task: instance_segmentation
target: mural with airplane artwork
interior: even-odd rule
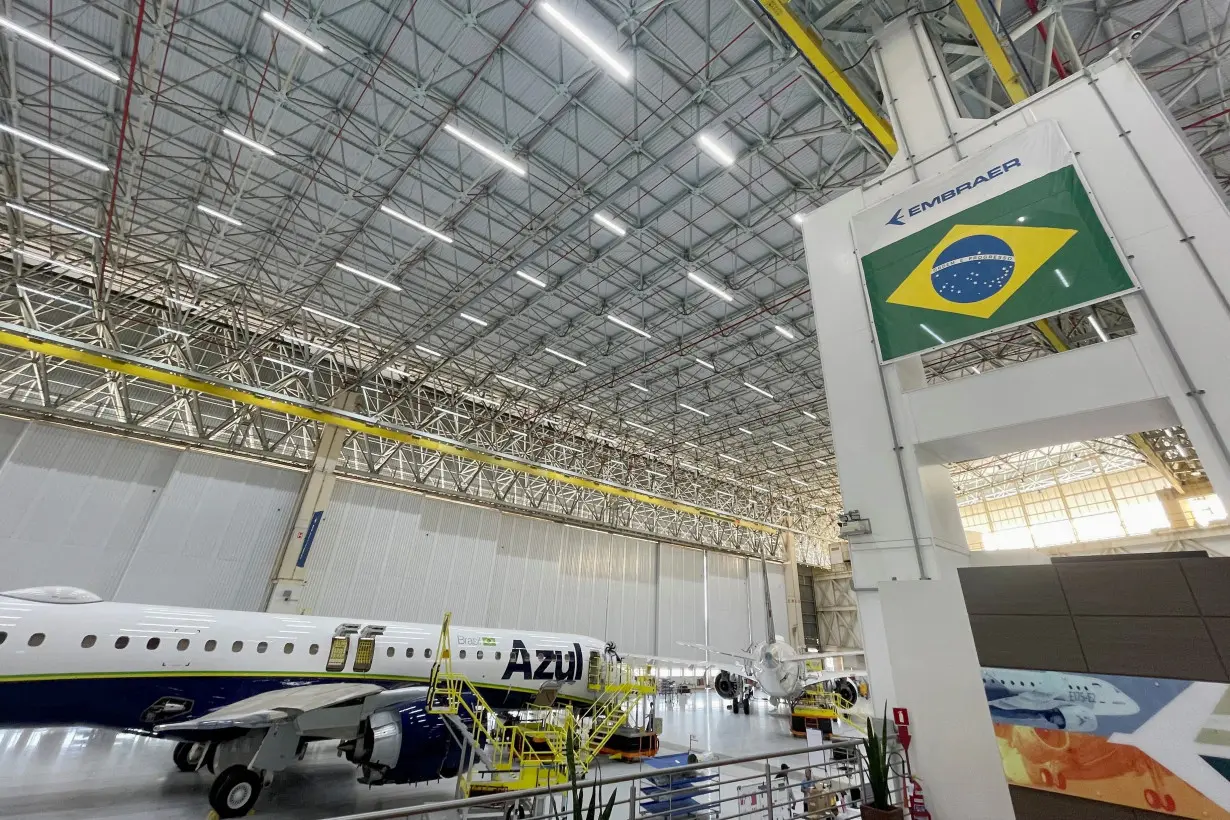
[[[1006,776],[1012,784],[1201,820],[1208,818],[1230,820],[1230,688],[1226,684],[1165,679],[983,667],[982,677]]]

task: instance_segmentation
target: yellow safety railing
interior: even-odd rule
[[[477,772],[472,769],[459,776],[462,793],[467,796],[477,792],[514,791],[558,784],[568,779],[567,746],[569,735],[576,737],[574,763],[579,775],[584,773],[626,720],[630,709],[640,698],[655,691],[652,677],[636,675],[629,666],[601,661],[591,662],[587,686],[596,697],[579,719],[569,707],[525,707],[529,718],[516,723],[501,720],[471,680],[453,669],[450,631],[451,613],[445,614],[429,685],[428,713],[457,716],[469,725],[472,742],[483,750],[488,769]]]

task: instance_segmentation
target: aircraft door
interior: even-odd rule
[[[337,627],[331,640],[326,666],[326,672],[344,672],[348,658],[351,641],[350,636],[359,632],[360,624],[344,623]]]

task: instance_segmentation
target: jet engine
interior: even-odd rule
[[[1065,705],[1046,713],[1046,719],[1057,729],[1080,733],[1088,733],[1097,729],[1097,718],[1090,710],[1078,705]]]
[[[736,697],[739,688],[737,680],[727,671],[723,671],[718,674],[714,680],[714,688],[718,695],[725,699],[732,699]]]
[[[358,737],[338,746],[348,760],[361,768],[360,782],[370,785],[411,783],[456,776],[460,772],[464,762],[463,750],[444,716],[428,714],[426,695],[417,699],[405,701],[374,713],[362,723]],[[469,721],[465,719],[468,732]]]

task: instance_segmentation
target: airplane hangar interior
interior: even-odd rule
[[[236,818],[327,820],[1230,820],[1230,0],[6,0],[0,17],[0,817],[45,820]]]

